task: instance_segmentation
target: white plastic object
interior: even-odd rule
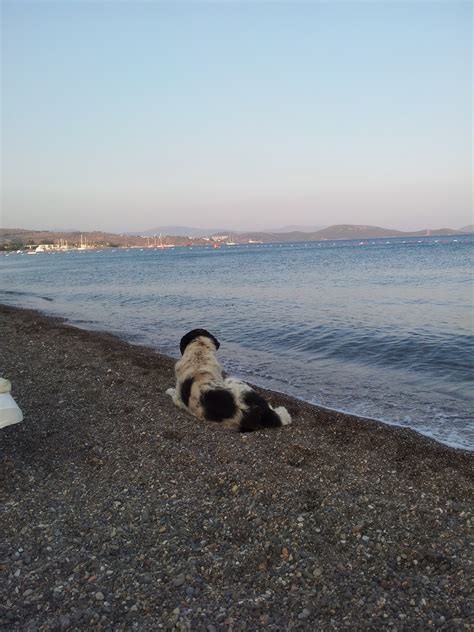
[[[0,429],[10,425],[18,423],[23,420],[23,414],[10,393],[11,389],[11,383],[7,380],[3,378],[0,378]]]

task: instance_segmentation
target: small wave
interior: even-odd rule
[[[248,339],[258,348],[265,351],[296,353],[305,357],[308,362],[334,359],[368,365],[413,371],[459,381],[469,381],[472,377],[474,350],[474,337],[460,334],[456,335],[428,333],[402,332],[398,335],[386,332],[363,329],[334,328],[322,325],[311,327],[299,325],[292,332],[282,328],[266,328],[264,336],[259,330],[248,333]]]
[[[17,291],[0,289],[0,294],[3,294],[17,296],[23,296],[37,298],[47,301],[51,302],[55,300],[52,297],[44,296],[31,292],[21,291]]]

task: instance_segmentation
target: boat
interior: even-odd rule
[[[87,244],[87,240],[85,239],[83,239],[83,235],[81,233],[81,237],[80,244],[77,248],[77,250],[83,252],[90,249],[91,247]]]

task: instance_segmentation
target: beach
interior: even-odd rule
[[[273,405],[286,405],[294,419],[291,427],[240,435],[197,420],[175,407],[164,391],[174,385],[173,360],[145,347],[133,346],[109,334],[85,331],[34,311],[0,306],[0,375],[12,381],[12,393],[23,412],[25,421],[0,431],[0,488],[2,509],[0,552],[0,628],[6,630],[158,630],[369,630],[471,630],[473,611],[469,600],[472,563],[469,541],[473,501],[473,453],[446,447],[409,430],[322,409],[278,393],[263,391]]]

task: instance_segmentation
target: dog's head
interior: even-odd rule
[[[210,339],[215,344],[216,350],[219,349],[220,345],[219,341],[210,333],[206,330],[202,329],[194,329],[189,332],[183,336],[180,342],[180,348],[181,354],[183,354],[187,346],[197,338],[202,337],[206,337]]]

